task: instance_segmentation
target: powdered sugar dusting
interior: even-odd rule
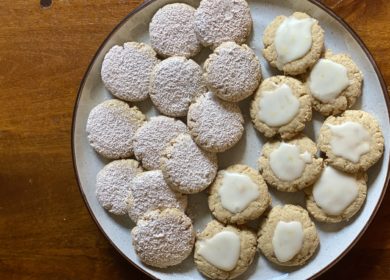
[[[240,139],[244,131],[244,127],[243,126],[244,120],[240,110],[237,104],[223,101],[219,99],[210,92],[209,92],[197,98],[195,103],[190,106],[187,121],[188,126],[191,134],[194,138],[195,142],[207,151],[220,152],[226,151],[235,145]]]
[[[175,117],[182,116],[186,116],[191,102],[195,97],[207,91],[202,75],[202,68],[195,62],[182,57],[171,57],[158,64],[154,69],[152,76],[150,87],[150,96],[152,101],[159,111],[164,114]]]
[[[96,193],[97,199],[101,206],[106,209],[111,213],[118,215],[123,215],[127,213],[127,206],[126,202],[130,188],[130,182],[136,175],[142,172],[142,169],[137,161],[130,159],[128,160],[117,160],[108,164],[97,174],[96,185]]]
[[[142,164],[145,169],[151,170],[160,168],[160,157],[161,153],[169,142],[179,134],[188,132],[186,125],[180,121],[175,119],[163,116],[159,116],[157,117],[153,117],[140,128],[136,133],[134,140],[134,152],[137,159],[142,161]]]

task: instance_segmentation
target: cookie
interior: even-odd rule
[[[276,17],[265,29],[263,37],[263,43],[264,45],[263,54],[267,61],[273,66],[284,72],[285,75],[298,75],[306,72],[308,68],[314,65],[320,57],[324,47],[324,32],[316,20],[304,13],[296,12],[289,17],[283,16]]]
[[[300,135],[288,141],[273,140],[268,142],[263,146],[261,155],[259,159],[259,165],[261,173],[266,182],[280,191],[295,192],[312,185],[319,177],[323,168],[323,159],[317,157],[317,146],[311,139],[303,135]]]
[[[225,226],[217,221],[213,220],[207,224],[206,228],[201,233],[197,234],[197,239],[195,245],[195,249],[194,258],[197,269],[206,276],[212,279],[233,279],[245,272],[253,261],[256,251],[256,235],[251,230],[243,228],[239,228],[229,225]]]
[[[216,175],[218,166],[216,154],[205,151],[198,147],[189,134],[180,134],[169,143],[162,154],[160,161],[163,174],[165,179],[172,189],[182,193],[190,194],[200,192],[209,186],[213,181]]]
[[[251,31],[252,27],[252,19],[249,6],[245,0],[202,0],[195,13],[195,30],[198,37],[202,44],[207,47],[215,48],[223,42],[232,41],[241,44],[245,42]]]
[[[143,43],[132,42],[128,42],[121,46],[113,46],[105,56],[102,64],[101,73],[102,80],[106,88],[116,97],[126,101],[135,102],[144,100],[148,97],[150,77],[154,66],[160,61],[156,58],[156,54],[151,47]]]
[[[205,150],[211,152],[223,152],[233,147],[242,137],[244,130],[244,119],[237,104],[220,100],[215,95],[210,92],[208,92],[196,98],[197,99],[190,106],[187,118],[187,123],[190,133],[198,145]]]
[[[267,259],[272,262],[281,266],[299,266],[305,264],[312,256],[316,250],[319,244],[319,239],[315,225],[311,220],[307,211],[300,206],[290,205],[279,206],[273,208],[269,213],[267,219],[262,222],[258,235],[258,247]]]
[[[102,102],[91,110],[87,121],[86,130],[89,142],[96,152],[106,158],[111,159],[127,158],[133,155],[133,138],[137,130],[145,121],[145,117],[137,107],[129,107],[129,105],[122,101],[113,99]]]
[[[109,163],[97,174],[96,181],[96,196],[99,204],[109,212],[116,215],[122,215],[127,214],[127,206],[126,202],[130,189],[130,183],[135,176],[143,171],[138,162],[129,158],[128,160],[116,160]]]
[[[366,112],[359,110],[348,110],[339,116],[331,116],[327,118],[321,127],[317,143],[320,150],[327,155],[326,163],[340,170],[350,173],[355,173],[365,171],[380,159],[384,150],[384,139],[378,122],[373,116]]]
[[[153,103],[162,114],[174,117],[181,117],[186,116],[191,102],[197,96],[207,91],[207,89],[203,77],[203,72],[201,67],[197,63],[192,60],[176,56],[164,60],[155,67],[152,74],[150,86],[150,97]]]
[[[271,198],[268,192],[268,188],[261,175],[254,169],[246,165],[237,164],[228,167],[227,169],[219,171],[215,180],[210,187],[208,201],[209,208],[215,218],[224,224],[228,223],[243,224],[251,220],[256,219],[261,216],[271,203]]]
[[[352,107],[362,92],[363,75],[357,66],[349,56],[345,54],[334,54],[328,49],[323,57],[313,67],[308,77],[307,84],[313,97],[313,106],[315,110],[326,116],[339,114]]]
[[[312,99],[306,86],[298,80],[287,76],[274,76],[264,80],[259,87],[251,104],[250,113],[252,121],[256,129],[262,133],[267,137],[272,137],[278,134],[284,139],[290,139],[297,135],[305,128],[305,124],[312,120]]]
[[[169,142],[179,134],[188,132],[186,125],[179,120],[163,116],[156,116],[158,117],[153,117],[142,126],[137,132],[134,137],[134,153],[137,159],[142,162],[143,167],[148,170],[159,169],[160,165],[160,159],[161,153]]]
[[[150,22],[149,29],[150,40],[152,48],[160,55],[164,57],[175,56],[180,56],[191,57],[196,55],[201,49],[201,45],[199,40],[196,35],[195,31],[194,14],[196,9],[184,3],[175,3],[166,5],[157,11]]]
[[[253,94],[259,85],[261,78],[261,72],[260,63],[253,50],[246,45],[241,46],[233,42],[226,42],[219,45],[204,63],[205,75],[204,73],[205,80],[209,89],[220,98],[226,101],[237,102],[242,100]]]
[[[136,228],[135,226],[131,232],[132,238],[132,243],[135,251],[140,260],[146,264],[154,267],[163,268],[176,265],[180,263],[189,256],[194,245],[195,237],[195,233],[190,219],[180,210],[167,208],[169,209],[149,211],[138,220]]]
[[[184,212],[187,206],[187,198],[185,195],[175,192],[169,188],[163,177],[161,170],[154,170],[152,171],[148,171],[137,175],[130,183],[130,190],[127,201],[128,214],[131,219],[135,222],[145,213],[148,211],[163,208],[176,208]]]
[[[304,190],[306,195],[306,207],[310,214],[318,221],[328,223],[337,223],[343,221],[347,221],[357,213],[364,203],[367,193],[367,175],[363,172],[352,174],[345,173],[330,166],[326,166],[323,171],[320,178],[313,186]]]

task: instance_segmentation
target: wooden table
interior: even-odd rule
[[[90,216],[80,195],[72,165],[70,141],[72,114],[79,84],[88,65],[99,45],[116,24],[142,1],[138,0],[54,0],[50,7],[42,8],[38,0],[1,0],[0,5],[0,221],[0,279],[141,279],[145,277],[122,258],[102,235]],[[387,195],[377,216],[355,248],[333,268],[323,275],[322,279],[332,278],[385,279],[390,277],[390,195]],[[380,0],[325,0],[324,2],[353,27],[366,43],[377,61],[386,81],[390,84],[390,1]],[[50,4],[48,0],[42,0],[43,4]]]

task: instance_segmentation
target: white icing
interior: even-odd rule
[[[262,96],[259,102],[259,111],[258,115],[259,119],[268,125],[272,127],[276,127],[284,125],[288,123],[298,114],[300,105],[298,98],[295,97],[290,87],[286,84],[282,84],[271,91],[264,91]]]
[[[355,122],[348,121],[340,125],[328,125],[332,134],[330,142],[332,151],[335,155],[340,156],[352,162],[357,163],[362,155],[367,153],[370,149],[370,136],[368,131],[360,124]]]
[[[239,235],[234,232],[230,231],[223,231],[216,234],[210,239],[204,240],[199,241],[199,246],[198,253],[208,262],[214,266],[218,268],[226,271],[230,271],[236,267],[240,254],[240,239]]]
[[[227,172],[224,172],[222,184],[218,191],[221,201],[223,207],[233,213],[238,213],[244,210],[250,203],[258,198],[260,194],[257,186],[250,177],[244,174]]]
[[[314,184],[313,191],[313,196],[316,203],[326,213],[330,215],[339,215],[357,198],[358,194],[358,185],[356,179],[351,175],[344,173],[333,168],[329,166],[327,166],[322,173],[320,179]]]
[[[275,39],[275,47],[277,54],[277,60],[278,68],[285,64],[300,58],[307,54],[310,50],[312,45],[312,25],[317,21],[312,18],[298,19],[293,16],[289,16],[291,17],[286,18],[278,28],[276,32]]]
[[[280,180],[287,181],[292,181],[302,176],[304,170],[306,166],[306,163],[312,163],[312,155],[306,151],[301,155],[300,152],[299,147],[295,145],[282,142],[277,149],[271,152],[270,157],[270,166],[273,172]]]
[[[290,260],[301,250],[303,243],[304,235],[303,228],[301,223],[297,221],[293,221],[289,222],[279,221],[275,229],[272,240],[272,244],[275,255],[277,259],[281,262],[286,262]]]
[[[312,70],[309,77],[309,85],[311,92],[313,96],[321,101],[326,103],[334,99],[339,96],[342,91],[349,86],[350,82],[347,74],[347,70],[345,66],[339,64],[327,59],[320,59],[316,64]]]

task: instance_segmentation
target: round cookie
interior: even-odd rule
[[[261,175],[254,169],[246,165],[237,164],[230,166],[224,170],[220,170],[215,180],[211,186],[209,192],[208,203],[210,210],[216,219],[223,223],[231,223],[242,224],[255,219],[261,216],[271,203],[271,197],[268,192],[268,188]]]
[[[175,56],[164,60],[155,67],[152,74],[150,85],[150,97],[153,103],[159,111],[163,114],[174,117],[181,117],[186,116],[191,102],[197,96],[207,91],[205,83],[203,79],[203,72],[201,67],[195,62],[184,57]]]
[[[135,251],[140,260],[146,264],[154,267],[163,268],[176,265],[180,263],[189,256],[194,245],[195,235],[191,220],[182,212],[176,209],[171,209],[167,209],[150,211],[144,215],[138,220],[137,225],[131,232],[132,238],[132,243]]]
[[[163,208],[176,208],[184,212],[187,206],[187,196],[184,195],[171,190],[165,181],[161,171],[159,170],[150,171],[144,172],[135,176],[130,185],[130,190],[127,201],[128,213],[129,217],[135,222],[145,213],[148,211]]]
[[[137,107],[129,107],[129,105],[122,101],[113,99],[102,102],[91,110],[87,121],[86,130],[89,142],[96,152],[106,158],[111,159],[127,158],[133,155],[133,138],[137,130],[145,121],[145,117]]]
[[[209,89],[220,98],[226,101],[237,102],[242,100],[253,94],[253,93],[257,88],[261,79],[261,69],[260,63],[253,50],[246,45],[241,46],[233,42],[226,42],[219,45],[204,63],[205,75],[204,73],[205,80]]]
[[[216,175],[218,167],[216,154],[205,151],[198,147],[189,134],[180,134],[169,143],[161,156],[160,162],[162,171],[165,179],[171,188],[179,192],[188,194],[197,193],[208,187],[213,181]]]
[[[347,221],[355,215],[361,208],[365,201],[367,193],[367,174],[362,172],[354,174],[347,174],[327,166],[324,170],[319,180],[311,187],[304,190],[306,197],[306,207],[310,214],[318,221],[328,223],[338,223],[342,221]],[[333,209],[327,210],[318,205],[319,202],[317,202],[313,193],[314,188],[318,187],[322,179],[326,185],[325,176],[336,178],[337,174],[338,173],[348,177],[356,182],[356,188],[355,192],[356,196],[352,201],[343,202],[345,207],[340,207],[336,213]],[[344,201],[346,194],[342,192],[328,202],[333,206],[340,201],[340,197]],[[347,185],[343,182],[338,183],[329,184],[339,191]],[[326,195],[326,190],[322,192],[319,189],[318,196],[322,196]],[[345,192],[351,191],[348,188]],[[334,194],[334,190],[329,193]]]
[[[319,245],[319,239],[315,225],[311,220],[307,211],[300,206],[290,205],[286,205],[282,206],[278,205],[269,212],[267,219],[262,222],[258,235],[258,247],[268,260],[276,264],[283,266],[299,266],[305,264],[314,253]],[[275,253],[274,244],[277,245],[277,240],[274,239],[274,235],[279,222],[286,223],[291,225],[291,222],[297,222],[301,224],[303,235],[302,242],[298,252],[285,262],[282,256],[277,257]],[[291,232],[288,231],[281,231],[282,235],[285,232],[284,236],[282,237],[286,243],[283,245],[290,247],[288,241],[294,241],[293,239],[289,240]]]
[[[138,162],[129,158],[128,160],[116,160],[109,163],[97,174],[96,181],[96,196],[100,205],[111,213],[117,215],[122,215],[127,214],[127,206],[126,202],[130,188],[130,183],[135,176],[143,171]]]
[[[325,53],[324,58],[319,60],[312,70],[308,77],[307,84],[313,97],[313,106],[315,110],[326,116],[339,114],[352,107],[362,92],[363,75],[357,66],[347,54],[333,54],[329,49]],[[334,97],[330,96],[327,98],[321,97],[317,98],[316,95],[320,94],[316,88],[314,82],[321,79],[319,76],[315,80],[316,75],[321,75],[320,65],[324,62],[329,62],[329,61],[345,67],[340,73],[333,71],[329,74],[328,79],[321,82],[331,86],[335,79],[340,79],[344,75],[347,81],[349,82],[341,92],[336,93]]]
[[[200,147],[210,152],[223,152],[233,147],[242,137],[244,130],[244,120],[240,110],[237,104],[231,103],[218,99],[215,95],[210,92],[208,92],[196,98],[197,99],[190,106],[187,118],[187,123],[189,130],[195,141]]]
[[[153,117],[138,129],[134,137],[134,153],[137,159],[141,161],[144,168],[148,170],[159,169],[160,167],[160,157],[161,153],[169,142],[179,134],[188,132],[186,125],[179,120],[163,116],[156,116],[158,117]]]
[[[243,228],[238,228],[231,225],[226,226],[215,220],[213,220],[207,224],[206,228],[202,232],[197,234],[197,239],[195,245],[195,249],[194,258],[197,269],[206,276],[212,279],[232,279],[240,275],[246,271],[253,261],[256,251],[256,235],[251,230]],[[215,238],[218,234],[227,232],[229,234],[240,237],[236,248],[232,242],[224,242],[223,245],[219,242],[220,248],[224,251],[219,253],[222,257],[219,259],[224,259],[233,253],[230,249],[235,251],[238,255],[237,261],[231,270],[227,270],[219,268],[208,261],[204,256],[202,252],[202,248],[204,244],[213,246],[212,242],[216,242]]]
[[[132,42],[128,42],[121,46],[113,46],[105,56],[102,64],[101,73],[102,80],[106,88],[116,97],[126,101],[135,102],[144,100],[148,97],[150,77],[154,66],[160,61],[156,58],[156,54],[151,47],[143,43]]]
[[[373,116],[366,112],[359,110],[348,110],[339,116],[331,116],[327,118],[321,128],[317,144],[319,149],[326,154],[327,158],[325,162],[342,171],[350,173],[355,173],[365,171],[380,159],[384,150],[384,139],[378,122]]]
[[[280,61],[280,57],[277,52],[275,41],[278,30],[285,20],[293,18],[298,20],[311,19],[309,15],[299,12],[294,12],[291,17],[281,16],[276,17],[265,29],[263,37],[263,43],[264,45],[263,54],[266,60],[273,66],[284,72],[285,75],[296,75],[304,73],[309,68],[315,64],[320,57],[324,47],[324,32],[316,19],[311,28],[311,33],[312,41],[311,46],[308,52],[302,56],[294,60],[288,62]],[[291,48],[291,42],[287,49]]]
[[[259,87],[251,104],[250,115],[256,129],[263,133],[267,137],[272,137],[278,134],[284,139],[290,139],[301,132],[305,127],[305,123],[311,121],[312,117],[312,99],[306,86],[298,80],[291,77],[283,76],[274,76],[264,80]]]
[[[305,188],[313,184],[319,177],[323,168],[323,159],[316,156],[318,150],[316,144],[309,138],[303,135],[300,135],[288,141],[283,141],[276,140],[268,142],[263,146],[261,155],[259,161],[260,172],[267,183],[280,191],[295,192]]]
[[[195,13],[195,30],[198,37],[204,46],[210,46],[211,48],[215,48],[222,43],[228,41],[233,41],[239,44],[241,44],[245,42],[251,31],[252,27],[252,19],[249,6],[245,0],[202,0]]]
[[[150,23],[149,27],[150,41],[153,48],[157,53],[164,57],[175,56],[175,55],[189,57],[195,56],[201,50],[201,44],[195,33],[195,27],[194,18],[195,8],[183,3],[175,3],[166,5],[157,11],[154,15]]]

